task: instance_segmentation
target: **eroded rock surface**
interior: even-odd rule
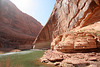
[[[74,29],[67,33],[64,33],[58,36],[52,41],[51,46],[51,50],[48,50],[46,51],[41,59],[41,63],[42,62],[50,64],[58,65],[62,67],[74,67],[72,66],[79,67],[100,67],[100,30],[99,26],[100,28],[100,23],[95,23],[90,25],[89,25],[82,28],[77,29],[79,28]]]
[[[41,30],[42,26],[39,22],[30,16],[20,11],[14,4],[9,1],[11,0],[0,0],[0,48],[13,48],[24,49],[28,49],[32,48],[33,45],[32,44],[35,38],[39,32]]]

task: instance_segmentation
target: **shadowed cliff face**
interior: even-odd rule
[[[3,48],[15,48],[24,49],[28,49],[32,48],[32,45],[31,45],[33,42],[35,38],[39,32],[41,30],[42,26],[39,22],[30,16],[20,11],[13,3],[8,0],[0,0],[0,46]]]
[[[62,34],[68,32],[73,29],[79,26],[81,28],[90,24],[100,21],[100,1],[98,0],[57,0],[57,2],[56,2],[53,10],[49,19],[47,23],[41,31],[35,41],[36,48],[50,48],[50,44],[53,39]],[[42,43],[41,45],[38,43]],[[48,43],[48,44],[46,43],[47,41]]]

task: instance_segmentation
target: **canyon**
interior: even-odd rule
[[[4,48],[5,49],[13,48],[14,49],[31,49],[33,45],[32,44],[34,41],[36,37],[40,30],[41,30],[42,26],[37,20],[30,16],[26,14],[21,11],[9,0],[0,0],[0,50]]]
[[[52,64],[54,65],[58,65],[61,67],[67,67],[65,66],[74,67],[72,66],[79,67],[96,67],[100,66],[100,0],[56,0],[56,2],[53,10],[45,26],[43,27],[37,20],[26,14],[20,11],[13,3],[8,0],[0,0],[0,50],[5,49],[5,50],[11,48],[16,49],[20,49],[22,50],[34,48],[37,49],[47,49],[44,54],[40,59],[42,63]]]

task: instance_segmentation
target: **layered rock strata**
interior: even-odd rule
[[[99,26],[100,28],[100,23],[95,23],[90,25],[89,25],[79,29],[77,28],[73,30],[68,33],[65,33],[56,37],[51,44],[51,49],[54,50],[60,51],[63,52],[76,52],[77,51],[78,52],[83,50],[96,48],[100,48],[100,31]]]
[[[41,30],[42,26],[37,20],[26,14],[20,11],[13,3],[8,0],[0,0],[0,48],[11,48],[24,49],[28,49],[32,48],[33,45],[32,44],[35,38],[39,32]]]

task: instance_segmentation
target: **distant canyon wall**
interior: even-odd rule
[[[13,3],[8,0],[0,0],[0,47],[3,48],[11,48],[24,49],[28,49],[32,48],[33,45],[32,44],[34,40],[39,32],[41,30],[42,26],[37,20],[30,16],[20,11]]]

